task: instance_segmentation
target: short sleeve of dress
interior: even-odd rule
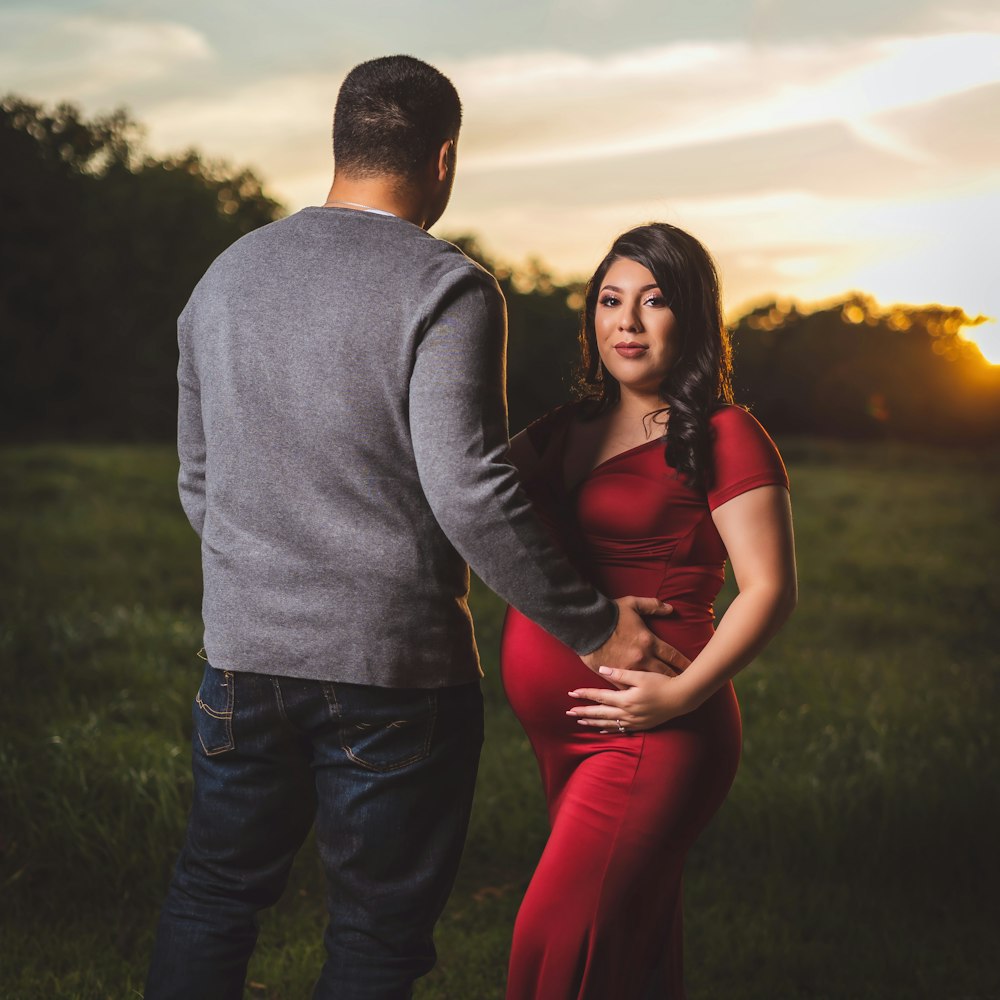
[[[713,432],[714,481],[707,494],[709,507],[713,510],[742,493],[767,485],[789,486],[786,469],[774,443],[762,426],[748,411],[738,406],[725,406],[712,415],[710,422]]]

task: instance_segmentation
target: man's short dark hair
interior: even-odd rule
[[[446,140],[457,137],[461,122],[461,104],[456,90],[450,80],[432,66],[410,56],[396,55],[373,59],[353,67],[343,82],[336,103],[333,128],[333,147],[336,171],[359,177],[389,174],[412,177],[417,175]]]

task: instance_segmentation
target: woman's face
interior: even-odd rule
[[[595,329],[598,350],[604,367],[620,384],[623,392],[630,391],[636,394],[658,396],[659,386],[679,354],[680,336],[676,320],[652,274],[645,266],[627,258],[618,258],[610,265],[599,290],[595,313]]]

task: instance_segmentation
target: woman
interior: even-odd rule
[[[786,472],[772,441],[749,413],[731,404],[729,348],[713,261],[698,241],[673,226],[652,223],[619,236],[588,284],[581,342],[586,399],[553,411],[513,439],[510,453],[539,512],[582,571],[610,596],[655,596],[673,606],[673,615],[648,622],[655,632],[691,660],[678,676],[601,668],[603,679],[591,674],[574,653],[511,608],[501,642],[504,687],[537,755],[549,807],[551,834],[516,920],[508,981],[508,1000],[639,1000],[682,997],[681,876],[685,853],[726,796],[738,764],[741,739],[739,710],[730,679],[757,655],[791,612],[797,591]],[[728,556],[740,592],[715,630],[712,610]]]

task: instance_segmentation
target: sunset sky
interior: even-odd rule
[[[882,302],[939,303],[1000,317],[1000,9],[994,0],[841,0],[837,4],[792,0],[633,0],[513,0],[488,6],[465,0],[373,0],[358,2],[138,0],[100,3],[40,0],[29,4],[0,3],[0,90],[44,102],[70,99],[90,114],[124,105],[148,128],[148,146],[160,154],[195,146],[206,155],[253,167],[289,210],[323,202],[330,178],[329,119],[339,83],[352,64],[377,55],[403,51],[432,62],[454,79],[466,107],[456,190],[438,234],[475,232],[491,255],[515,263],[537,254],[562,277],[587,274],[617,232],[641,222],[663,218],[702,237],[720,263],[729,308],[772,295],[812,302],[860,289]],[[1000,363],[1000,327],[995,323],[969,331],[992,360]]]

